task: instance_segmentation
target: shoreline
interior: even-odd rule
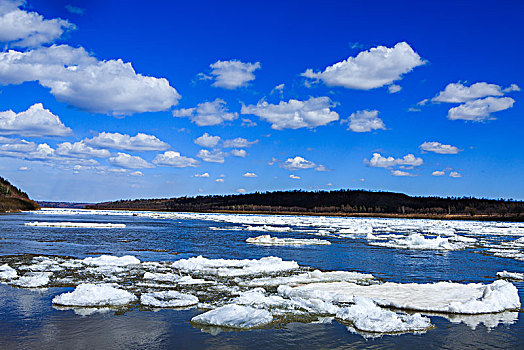
[[[486,221],[505,222],[524,222],[524,216],[476,215],[450,214],[445,215],[423,214],[399,214],[377,213],[356,213],[304,212],[280,211],[250,211],[228,210],[181,211],[151,209],[127,208],[83,208],[90,210],[134,211],[165,212],[201,213],[243,214],[264,215],[282,215],[305,216],[322,216],[345,217],[378,218],[419,219],[442,220]]]

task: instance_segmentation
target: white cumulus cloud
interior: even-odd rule
[[[195,159],[189,157],[181,156],[180,152],[172,151],[167,151],[162,154],[159,154],[154,158],[153,163],[160,166],[166,166],[183,168],[186,167],[195,167],[199,165],[199,161]]]
[[[212,85],[216,87],[220,87],[228,89],[235,89],[247,85],[247,83],[255,79],[254,71],[261,68],[260,62],[252,63],[245,63],[238,60],[222,61],[220,60],[210,65],[212,78],[215,80]]]
[[[247,156],[247,152],[243,149],[234,149],[230,151],[231,155],[238,157],[242,157],[242,158]]]
[[[449,176],[453,178],[459,178],[463,176],[459,173],[455,171],[451,171],[453,172],[450,172]]]
[[[391,156],[387,157],[382,156],[380,153],[373,153],[373,157],[367,162],[371,167],[375,167],[388,168],[401,165],[402,166],[419,166],[423,164],[423,158],[416,157],[412,154],[408,154],[401,158],[395,158]]]
[[[399,177],[413,177],[414,175],[408,172],[399,170],[393,170],[392,172],[391,170],[391,175]]]
[[[56,150],[56,154],[63,156],[69,157],[82,158],[89,158],[93,157],[102,158],[106,158],[110,156],[110,152],[105,149],[98,149],[88,146],[84,141],[80,141],[75,143],[66,142],[59,144]]]
[[[359,111],[352,113],[349,119],[349,129],[355,132],[367,132],[380,129],[385,129],[385,125],[382,120],[378,116],[379,111],[375,110],[365,110],[363,111]]]
[[[247,172],[242,175],[243,177],[254,178],[258,176],[255,173],[251,172]]]
[[[446,172],[437,170],[432,172],[432,176],[443,176],[446,174],[444,173]]]
[[[142,158],[138,156],[133,156],[119,151],[117,155],[109,158],[109,162],[113,165],[124,168],[130,169],[153,168],[154,166]]]
[[[66,20],[58,18],[52,19],[44,19],[44,17],[36,12],[29,12],[22,9],[25,1],[2,0],[0,4],[0,42],[9,43],[10,46],[21,47],[36,47],[46,43],[51,43],[60,37],[64,32],[75,29],[75,25]]]
[[[218,98],[211,102],[206,102],[198,104],[197,107],[174,110],[172,115],[175,117],[187,117],[199,126],[207,126],[220,124],[226,121],[230,121],[234,120],[238,117],[238,113],[234,112],[234,113],[229,112],[226,106],[226,102],[223,100]]]
[[[160,140],[156,137],[152,135],[148,135],[143,133],[139,133],[135,136],[131,136],[126,134],[102,132],[90,139],[85,139],[84,142],[89,145],[98,148],[105,148],[121,150],[136,151],[145,151],[164,150],[170,147],[168,144]]]
[[[198,152],[196,156],[200,158],[204,161],[207,162],[220,163],[224,163],[226,154],[223,152],[219,150],[214,150],[210,151],[205,149],[203,149]]]
[[[209,178],[210,176],[210,174],[206,172],[207,173],[197,174],[193,175],[196,177],[205,178]]]
[[[327,67],[324,71],[315,73],[311,68],[301,75],[307,78],[315,79],[319,79],[329,86],[340,86],[353,89],[367,90],[384,86],[401,79],[402,75],[411,71],[412,69],[425,63],[417,53],[405,42],[400,42],[391,48],[380,46],[361,52],[355,57],[349,57],[348,59]]]
[[[288,178],[295,179],[302,179],[300,178],[302,177],[298,176],[292,174],[288,176],[290,177]]]
[[[221,138],[218,136],[212,136],[206,132],[201,136],[195,139],[194,138],[194,143],[200,146],[208,148],[212,148],[216,146],[220,140]]]
[[[145,112],[164,111],[177,104],[180,96],[166,79],[147,76],[136,73],[131,64],[123,62],[121,59],[101,61],[92,56],[82,47],[76,48],[66,45],[54,45],[50,47],[41,47],[30,51],[22,52],[11,50],[0,53],[0,84],[19,84],[29,81],[36,81],[41,85],[49,89],[52,94],[60,101],[90,112],[122,116]]]
[[[72,130],[64,125],[57,116],[52,113],[47,109],[45,109],[41,103],[36,103],[24,112],[16,113],[11,110],[0,112],[0,134],[8,135],[13,134],[17,134],[21,136],[65,136],[71,134]]]
[[[460,152],[461,150],[455,146],[443,144],[438,142],[433,141],[431,142],[425,142],[418,147],[423,151],[436,153],[440,154],[456,154]]]
[[[250,141],[244,138],[238,137],[238,138],[227,140],[224,141],[223,146],[225,148],[245,148],[257,143],[258,141],[259,140]]]
[[[486,97],[486,98],[468,101],[456,107],[452,108],[448,111],[448,119],[453,120],[464,120],[477,122],[481,122],[487,120],[492,120],[497,119],[491,116],[492,113],[512,108],[515,101],[509,97]]]
[[[293,158],[289,158],[280,165],[283,168],[289,170],[293,170],[308,169],[316,167],[316,165],[314,162],[307,160],[300,156],[296,156]]]
[[[460,103],[472,100],[489,96],[502,96],[503,94],[502,88],[498,85],[484,82],[480,82],[467,86],[466,86],[459,82],[457,83],[451,83],[447,85],[445,89],[432,99],[433,102]]]
[[[242,106],[241,114],[253,114],[271,123],[271,127],[277,130],[288,129],[309,128],[325,125],[340,118],[337,112],[330,110],[335,104],[327,97],[312,97],[305,101],[296,100],[292,99],[287,102],[282,101],[277,105],[262,101],[258,102],[257,105]]]

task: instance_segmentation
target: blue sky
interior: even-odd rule
[[[0,173],[38,200],[89,201],[296,189],[312,190],[345,188],[396,191],[416,195],[464,196],[524,199],[521,88],[523,79],[520,16],[524,7],[521,1],[447,1],[424,3],[409,1],[249,1],[136,2],[104,1],[0,1],[0,134]]]

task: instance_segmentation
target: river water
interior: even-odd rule
[[[67,260],[105,255],[118,256],[132,255],[142,262],[173,262],[201,255],[208,259],[258,259],[271,256],[298,263],[304,269],[318,269],[322,271],[353,271],[373,275],[377,282],[430,283],[442,281],[461,283],[491,283],[497,279],[497,272],[506,271],[524,273],[524,247],[514,242],[524,236],[524,224],[507,223],[453,222],[399,219],[356,219],[283,216],[200,214],[179,214],[46,210],[39,212],[0,215],[0,263],[19,267],[37,257],[57,257]],[[3,281],[0,285],[0,348],[5,349],[95,349],[99,348],[130,349],[270,348],[274,349],[369,348],[446,348],[453,349],[492,348],[511,349],[524,348],[524,321],[520,309],[501,313],[466,317],[439,315],[429,315],[432,327],[422,332],[409,332],[398,334],[364,333],[349,329],[348,324],[329,318],[293,318],[248,330],[214,327],[200,327],[190,322],[192,318],[207,311],[200,307],[151,309],[134,302],[126,306],[94,313],[58,307],[51,302],[55,296],[74,290],[73,286],[58,283],[46,285],[41,288],[20,288]],[[246,243],[246,239],[266,234],[281,238],[328,240],[331,245],[263,245]],[[64,222],[125,224],[125,228],[55,227],[25,226],[32,222]],[[512,280],[522,301],[524,294],[524,281]],[[433,248],[430,243],[437,237],[448,237],[442,246]],[[418,242],[408,244],[403,239],[414,235],[420,238]],[[121,283],[122,288],[129,288],[132,279]],[[199,289],[198,293],[210,299],[208,291]]]

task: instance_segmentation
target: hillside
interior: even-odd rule
[[[13,212],[25,210],[35,210],[40,208],[38,204],[34,201],[30,200],[27,194],[11,184],[4,178],[0,177],[0,212]]]
[[[460,198],[420,197],[414,197],[399,193],[385,192],[373,192],[358,190],[339,190],[337,191],[318,191],[314,192],[298,191],[255,193],[238,195],[183,197],[167,199],[140,199],[101,203],[88,206],[85,208],[102,209],[144,210],[169,211],[212,212],[283,213],[365,216],[405,217],[456,218],[498,220],[513,220],[524,221],[524,201],[481,199],[467,197]]]

